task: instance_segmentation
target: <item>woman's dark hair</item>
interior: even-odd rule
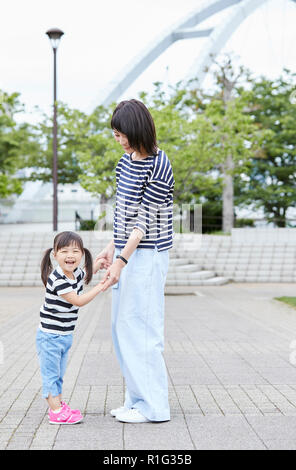
[[[111,121],[111,128],[127,136],[130,147],[141,153],[145,150],[150,155],[155,155],[157,151],[156,133],[153,119],[149,111],[143,103],[135,99],[127,101],[123,101],[118,104],[113,113]]]
[[[83,242],[80,236],[74,232],[69,231],[65,231],[56,235],[54,239],[53,248],[50,248],[45,251],[41,263],[41,278],[45,286],[46,286],[48,278],[53,269],[50,256],[52,249],[55,253],[63,248],[74,244],[81,250],[85,257],[85,263],[84,267],[86,272],[85,282],[87,285],[91,281],[93,273],[93,260],[90,251],[83,246]]]

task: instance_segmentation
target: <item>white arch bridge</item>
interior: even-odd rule
[[[149,65],[169,47],[176,41],[202,37],[208,37],[207,44],[202,53],[193,64],[191,69],[192,73],[188,76],[197,76],[201,84],[205,77],[207,68],[211,65],[212,60],[217,56],[233,33],[238,27],[250,14],[269,0],[206,0],[205,2],[176,24],[170,27],[159,36],[145,49],[109,83],[105,88],[99,99],[100,104],[107,105],[117,100],[125,91]],[[198,29],[199,25],[204,21],[228,7],[233,7],[230,11],[229,17],[216,27],[207,29]]]

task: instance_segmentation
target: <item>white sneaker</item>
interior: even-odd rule
[[[116,417],[118,413],[119,414],[123,412],[128,411],[128,408],[127,408],[123,406],[119,407],[115,409],[111,409],[110,414],[112,415],[110,416]]]
[[[121,422],[132,423],[138,423],[149,422],[149,420],[144,416],[136,409],[130,409],[128,410],[117,415],[116,414],[116,419]]]

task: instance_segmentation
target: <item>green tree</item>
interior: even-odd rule
[[[234,218],[234,196],[233,179],[235,175],[240,175],[246,171],[252,157],[260,148],[264,135],[247,111],[251,93],[244,90],[235,90],[242,69],[235,78],[230,60],[221,65],[216,75],[216,79],[218,87],[213,94],[207,94],[199,88],[194,88],[188,84],[179,84],[171,90],[171,94],[164,93],[162,84],[156,83],[155,93],[150,97],[142,93],[141,98],[147,103],[155,121],[159,145],[167,152],[172,163],[174,172],[176,176],[175,197],[175,203],[201,203],[203,207],[203,217],[215,218],[215,226],[222,209],[223,219],[223,230],[228,233],[233,226]],[[209,219],[206,229],[210,229],[211,221]]]
[[[77,109],[72,109],[66,104],[58,102],[58,123],[57,128],[58,150],[58,184],[74,183],[78,181],[81,170],[79,165],[78,152],[82,150],[87,140],[91,125],[89,116]],[[43,113],[41,122],[34,126],[34,136],[39,145],[38,149],[30,154],[27,160],[26,165],[31,168],[30,180],[40,180],[44,182],[50,182],[52,178],[53,154],[53,125],[52,118]]]
[[[280,227],[288,226],[287,217],[287,212],[290,207],[296,207],[296,105],[290,96],[295,90],[295,74],[285,69],[283,74],[275,81],[262,77],[254,82],[252,89],[252,99],[250,113],[260,128],[270,130],[272,136],[265,140],[262,147],[262,151],[258,156],[254,155],[248,175],[248,179],[242,187],[239,202],[245,204],[253,204],[255,209],[263,208],[266,219]]]
[[[5,92],[0,92],[0,197],[5,198],[13,194],[20,194],[22,191],[22,181],[14,176],[18,169],[23,167],[26,156],[31,150],[34,145],[32,138],[30,126],[26,123],[18,124],[15,119],[15,114],[22,112],[24,108],[19,99],[19,93],[15,93],[9,94]]]
[[[241,82],[246,83],[250,81],[249,72],[240,66],[238,70],[233,66],[232,59],[227,56],[219,63],[215,62],[217,69],[214,73],[216,88],[212,94],[207,94],[199,89],[191,89],[188,98],[187,103],[195,112],[202,109],[206,119],[211,126],[211,132],[207,134],[207,155],[213,169],[217,169],[222,180],[222,202],[223,232],[230,232],[234,223],[234,179],[235,175],[239,177],[246,172],[253,156],[259,152],[263,142],[269,136],[269,131],[261,129],[249,112],[250,102],[253,98],[252,92],[241,86]]]
[[[170,93],[164,93],[162,83],[155,83],[155,90],[151,97],[144,93],[139,96],[147,105],[153,117],[155,123],[157,134],[157,139],[159,147],[166,152],[172,164],[175,180],[174,200],[176,204],[189,203],[201,203],[200,197],[205,190],[210,188],[215,184],[215,180],[208,174],[211,168],[211,163],[208,158],[209,144],[209,137],[213,129],[203,113],[199,113],[193,114],[189,107],[185,105],[184,101],[187,93],[186,88],[182,88],[181,83],[171,88]]]
[[[110,125],[111,115],[114,105],[109,108],[98,106],[92,113],[88,115],[76,109],[72,109],[65,104],[58,102],[58,109],[58,183],[62,184],[79,182],[81,186],[95,196],[100,196],[103,204],[112,197],[115,191],[115,168],[118,161],[121,148],[114,139]],[[40,145],[39,151],[31,155],[27,161],[27,166],[31,168],[30,180],[40,180],[46,182],[52,181],[52,160],[53,156],[52,145],[52,119],[43,113],[42,121],[35,128],[35,137]]]
[[[107,108],[102,106],[98,106],[89,117],[89,126],[88,133],[83,146],[78,152],[78,159],[81,170],[79,176],[79,181],[85,189],[94,195],[100,195],[102,204],[106,203],[115,193],[116,186],[115,173],[116,166],[122,151],[121,146],[115,141],[110,124],[112,112],[115,106],[114,104]]]

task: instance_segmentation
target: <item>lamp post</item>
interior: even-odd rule
[[[57,49],[61,38],[64,32],[57,28],[53,28],[46,31],[46,33],[50,40],[53,49],[54,59],[54,104],[53,127],[53,230],[57,232],[58,218],[58,207],[57,188],[58,182],[57,165],[58,161],[57,156],[57,98],[56,75],[56,61]]]

